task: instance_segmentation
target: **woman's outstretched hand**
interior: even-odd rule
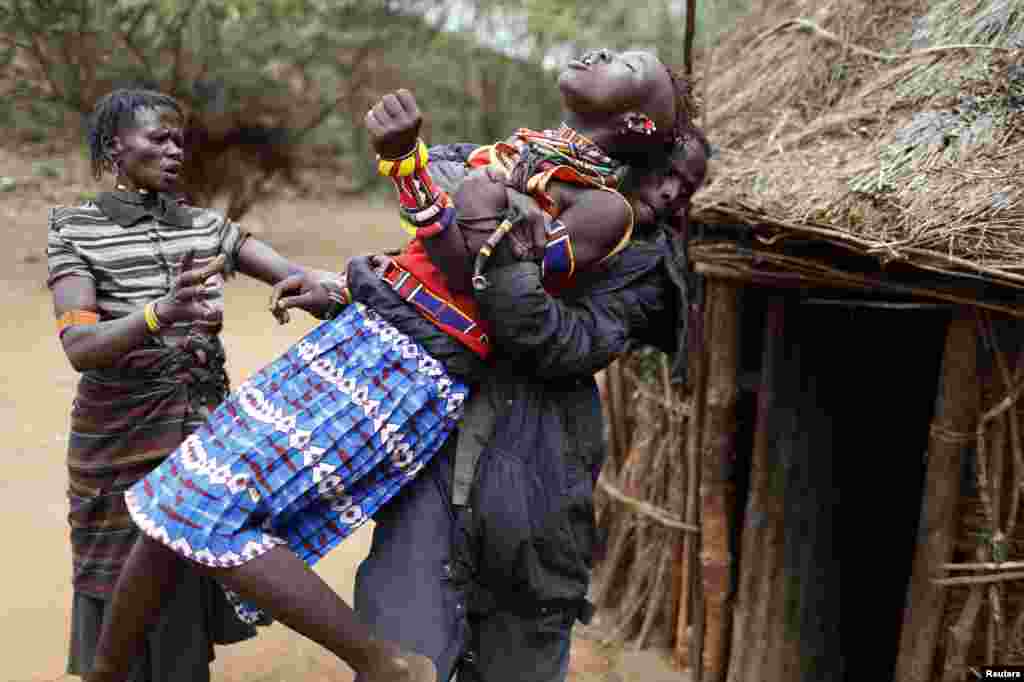
[[[402,89],[383,97],[368,112],[365,118],[365,123],[374,149],[382,159],[398,159],[414,150],[422,123],[422,117],[414,97],[408,90]]]
[[[194,252],[187,252],[183,258],[181,271],[174,281],[170,292],[156,301],[155,311],[160,321],[167,324],[194,321],[219,322],[223,316],[223,311],[208,304],[207,280],[223,273],[227,258],[222,254],[201,268],[193,268]]]
[[[299,308],[319,319],[330,319],[336,316],[344,304],[338,301],[348,294],[344,293],[345,283],[343,274],[310,269],[286,278],[274,285],[270,299],[269,309],[280,325],[290,322],[289,308]]]

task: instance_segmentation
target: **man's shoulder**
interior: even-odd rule
[[[580,289],[593,293],[616,291],[635,286],[670,286],[671,282],[667,276],[666,263],[671,257],[671,251],[662,243],[646,240],[631,240],[626,247],[616,253],[591,271],[578,273]]]
[[[431,146],[428,150],[428,156],[430,164],[438,161],[449,162],[465,163],[474,150],[481,146],[473,143],[452,143],[450,144],[441,144]]]
[[[672,250],[666,238],[646,237],[640,237],[634,236],[625,247],[616,256],[609,260],[609,264],[616,264],[620,267],[625,267],[632,263],[645,263],[656,264],[661,261],[672,256]]]

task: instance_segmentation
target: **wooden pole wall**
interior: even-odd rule
[[[935,653],[946,600],[946,587],[932,584],[931,579],[945,575],[940,565],[951,561],[956,532],[956,515],[960,493],[962,460],[973,439],[979,411],[979,392],[977,376],[977,328],[974,316],[967,309],[949,324],[943,358],[940,384],[931,431],[918,536],[901,633],[895,680],[899,682],[929,682],[932,678]]]
[[[706,411],[702,429],[700,493],[701,549],[700,555],[705,617],[704,650],[703,655],[704,679],[710,682],[724,682],[728,667],[732,613],[728,598],[734,558],[730,550],[730,525],[734,515],[735,489],[728,475],[734,458],[737,422],[739,343],[741,287],[730,281],[711,279],[707,287],[707,303],[709,318],[706,340],[707,354],[705,407]]]
[[[757,401],[757,411],[751,461],[750,483],[741,538],[739,587],[734,609],[733,640],[728,676],[728,682],[748,682],[757,678],[758,671],[765,663],[770,638],[764,629],[772,599],[780,597],[772,589],[779,563],[776,558],[783,531],[782,502],[772,495],[771,478],[775,460],[773,449],[776,410],[778,375],[782,362],[780,356],[784,351],[782,340],[785,328],[785,299],[780,296],[767,301],[762,350],[762,376]]]
[[[684,522],[695,525],[699,523],[700,437],[705,411],[704,393],[706,384],[707,344],[703,331],[705,327],[703,313],[706,309],[703,301],[697,301],[693,308],[690,323],[696,339],[696,347],[690,354],[691,365],[690,370],[693,381],[691,396],[692,413],[688,424],[686,452],[687,474],[687,492]],[[686,660],[693,671],[693,682],[702,682],[703,634],[703,606],[700,585],[700,573],[697,555],[700,544],[700,536],[689,532],[684,539],[683,558],[680,582],[681,590],[677,630],[676,661]],[[687,628],[691,628],[692,636],[688,635]]]
[[[740,543],[738,592],[734,615],[728,682],[813,682],[840,679],[843,665],[839,642],[839,565],[835,555],[834,525],[839,498],[839,484],[834,472],[836,394],[843,394],[834,384],[843,377],[829,346],[845,329],[824,331],[818,318],[793,298],[767,298],[762,355],[762,373],[752,449],[751,476]]]

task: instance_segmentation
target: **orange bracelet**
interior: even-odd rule
[[[96,312],[87,310],[76,309],[64,313],[58,318],[56,323],[58,336],[62,338],[64,332],[69,328],[76,325],[89,325],[98,323],[101,319]]]

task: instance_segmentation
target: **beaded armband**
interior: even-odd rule
[[[58,335],[61,339],[64,333],[71,327],[79,325],[88,325],[97,324],[100,319],[99,315],[95,312],[86,310],[76,309],[64,313],[57,319],[56,326]]]
[[[567,277],[571,277],[575,269],[575,260],[571,238],[568,230],[562,221],[558,219],[554,219],[545,226],[547,239],[542,262],[542,275],[554,273],[563,274]]]
[[[396,159],[386,159],[378,156],[378,172],[385,177],[405,177],[411,175],[416,171],[426,168],[429,160],[429,154],[426,146],[422,139],[418,139],[414,148],[406,154]]]
[[[454,220],[455,210],[448,195],[434,184],[427,167],[429,157],[426,145],[422,140],[418,140],[415,148],[405,156],[397,159],[383,159],[378,156],[378,173],[391,179],[398,194],[403,229],[412,236],[424,238],[439,234],[449,227]]]

